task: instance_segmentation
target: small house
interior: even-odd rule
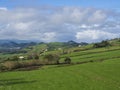
[[[19,56],[19,59],[22,60],[24,59],[24,56]]]

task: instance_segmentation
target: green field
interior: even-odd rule
[[[120,47],[118,46],[119,47],[101,48],[88,50],[77,52],[75,52],[61,56],[61,61],[67,56],[71,57],[73,63],[74,62],[79,62],[93,60],[94,61],[104,60],[101,62],[90,62],[82,64],[72,65],[63,65],[59,66],[55,65],[47,66],[42,66],[44,67],[37,69],[39,70],[27,71],[19,71],[5,72],[1,72],[0,75],[0,90],[120,90]]]

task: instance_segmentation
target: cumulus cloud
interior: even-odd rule
[[[101,9],[91,8],[71,7],[53,7],[49,8],[45,7],[35,8],[24,8],[8,9],[4,7],[0,8],[0,39],[17,39],[36,40],[43,41],[45,42],[60,41],[75,40],[80,42],[82,41],[89,42],[96,41],[104,39],[108,39],[118,37],[118,36],[120,32],[120,21],[116,18],[120,18],[120,16],[119,12],[105,10]]]
[[[76,33],[76,37],[78,41],[85,41],[90,42],[88,41],[92,42],[91,41],[93,42],[106,39],[110,39],[118,37],[120,35],[112,33],[98,30],[86,30],[84,31],[78,32]]]
[[[7,8],[3,7],[0,7],[0,10],[3,11],[7,11]]]

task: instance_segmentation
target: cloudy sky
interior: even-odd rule
[[[0,39],[9,39],[30,40],[36,40],[45,42],[64,41],[73,40],[79,42],[95,42],[100,41],[105,39],[109,39],[116,38],[120,37],[120,0],[0,0]]]

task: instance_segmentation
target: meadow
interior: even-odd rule
[[[95,49],[87,50],[76,52],[74,52],[64,55],[61,56],[61,61],[62,61],[64,57],[68,56],[71,57],[73,63],[74,62],[80,62],[92,60],[97,62],[90,62],[81,64],[69,65],[52,65],[44,66],[36,70],[28,71],[17,71],[1,72],[0,75],[0,90],[120,90],[120,48],[119,46],[117,47],[103,48],[99,48]],[[99,61],[99,60],[104,60],[100,62]],[[98,59],[98,63],[97,61]]]

